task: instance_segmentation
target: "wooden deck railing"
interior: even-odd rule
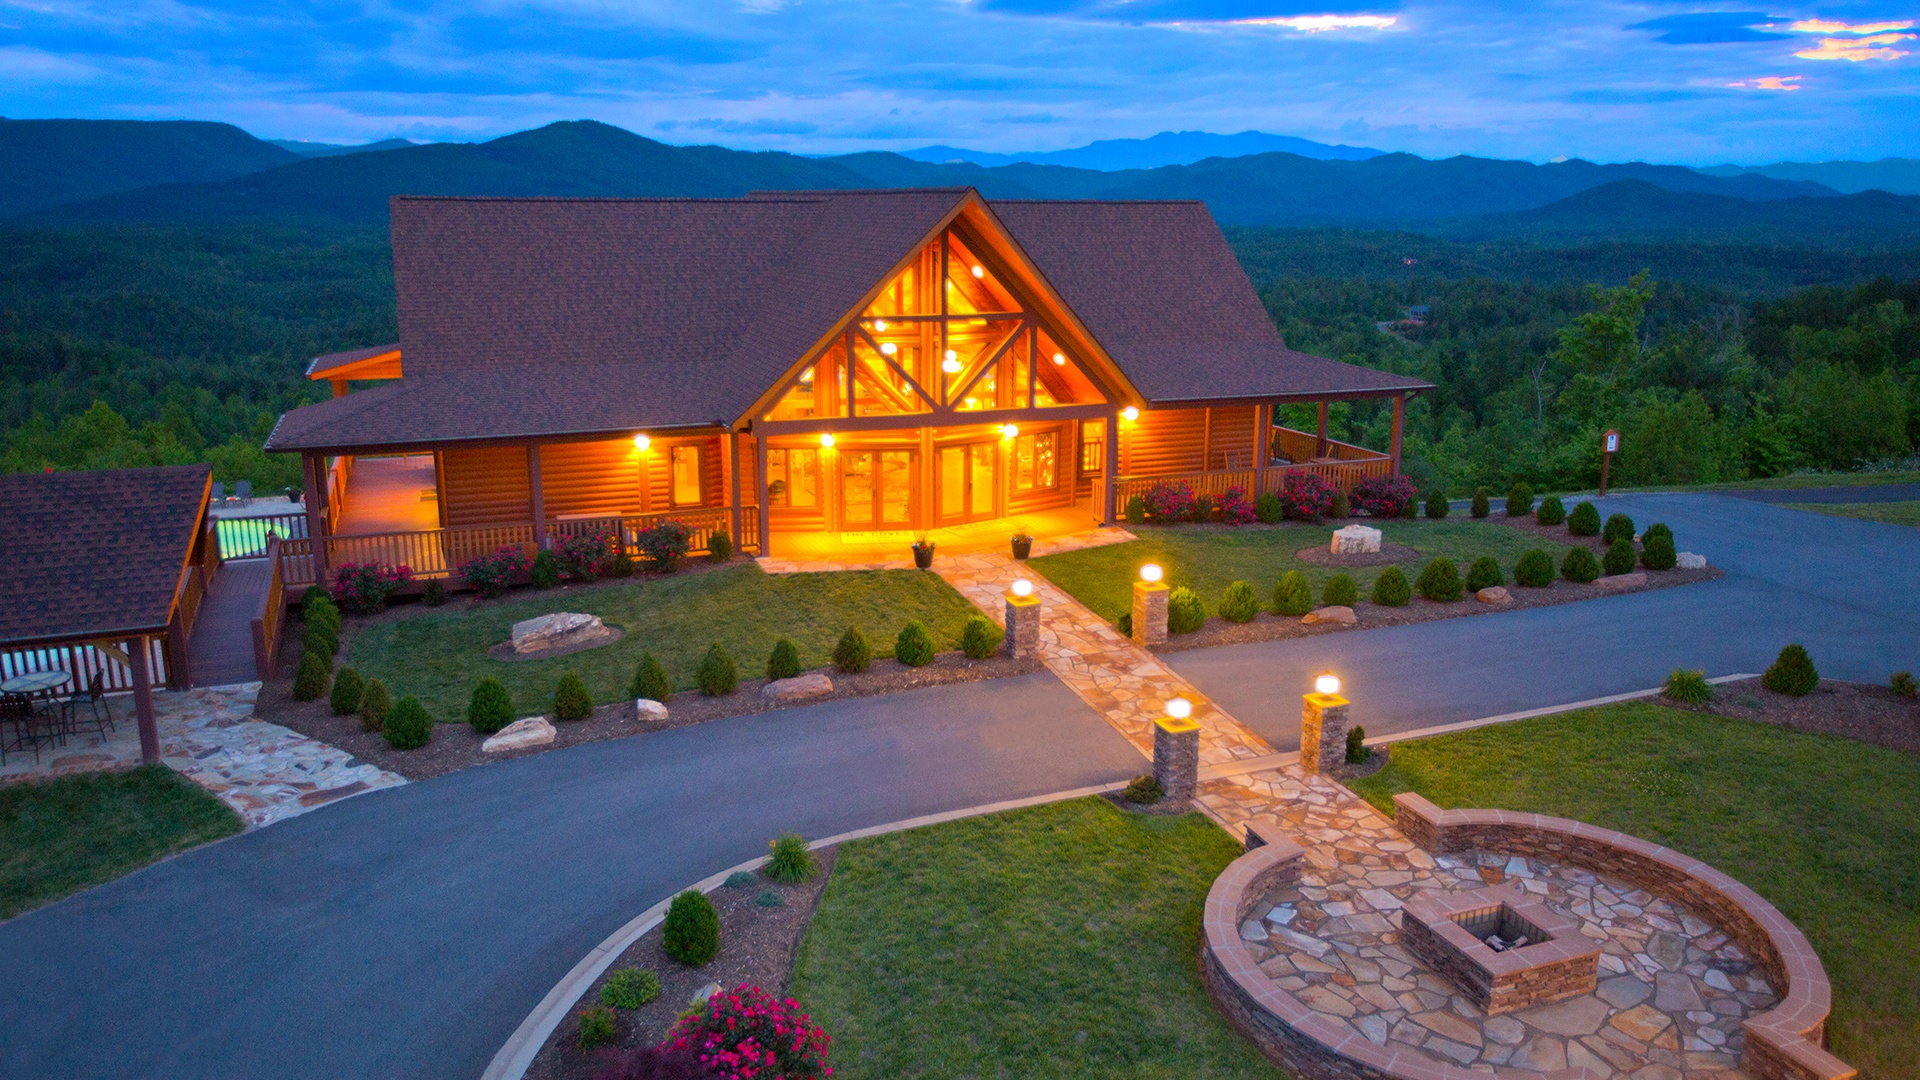
[[[1389,475],[1393,469],[1389,455],[1329,438],[1322,460],[1313,460],[1318,443],[1316,435],[1285,428],[1274,428],[1273,461],[1264,471],[1256,491],[1256,470],[1251,467],[1149,475],[1116,477],[1116,506],[1123,508],[1133,495],[1143,495],[1157,483],[1186,482],[1195,494],[1218,498],[1231,488],[1239,487],[1255,498],[1262,493],[1279,493],[1289,472],[1311,473],[1320,476],[1342,491],[1349,491],[1364,478]]]
[[[24,648],[0,652],[0,680],[34,672],[57,670],[69,672],[72,680],[56,692],[60,697],[88,687],[94,674],[101,674],[103,692],[132,691],[133,681],[130,667],[86,642],[41,648]],[[174,673],[169,664],[168,636],[150,638],[149,665],[154,686],[175,685]],[[124,647],[124,642],[115,642],[115,647]]]
[[[269,563],[269,585],[264,597],[261,614],[252,619],[252,632],[257,674],[262,681],[272,680],[277,672],[277,660],[283,635],[286,600],[280,553],[283,542],[279,536],[271,535],[268,539],[265,556]]]
[[[265,554],[269,532],[283,539],[300,538],[306,535],[307,521],[304,513],[280,513],[259,516],[219,518],[212,522],[218,539],[219,557],[223,560],[261,557]]]

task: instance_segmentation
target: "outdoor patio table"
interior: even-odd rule
[[[62,671],[44,671],[24,674],[12,677],[0,683],[0,692],[31,694],[52,690],[65,685],[71,681],[69,673]]]

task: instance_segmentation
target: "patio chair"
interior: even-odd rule
[[[250,480],[243,479],[236,483],[234,498],[243,506],[250,506],[252,499],[251,484]]]
[[[211,484],[210,501],[216,505],[224,505],[227,500],[224,482],[216,482]]]
[[[83,721],[81,709],[84,705],[91,714],[93,727],[102,738],[114,730],[110,708],[105,705],[102,674],[95,672],[91,676],[86,690],[76,689],[66,703],[70,728],[76,732]]]
[[[4,765],[6,751],[28,749],[33,752],[36,764],[39,760],[39,747],[42,742],[53,741],[55,735],[42,724],[40,715],[29,698],[22,694],[0,694],[0,765]],[[10,737],[5,729],[10,725],[14,729]]]

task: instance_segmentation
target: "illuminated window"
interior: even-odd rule
[[[779,449],[771,447],[768,452],[768,491],[770,506],[809,509],[818,507],[819,473],[819,450],[810,448]]]
[[[674,506],[702,505],[703,501],[703,491],[701,461],[701,448],[697,445],[674,446],[671,451],[671,501]]]
[[[1020,435],[1014,441],[1014,489],[1019,492],[1053,488],[1057,483],[1056,454],[1056,433],[1044,433]]]
[[[1084,474],[1091,475],[1098,475],[1104,472],[1104,440],[1089,440],[1082,443],[1080,471]]]

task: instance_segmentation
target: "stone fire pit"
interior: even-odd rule
[[[1425,891],[1414,894],[1403,906],[1401,919],[1402,943],[1412,954],[1465,991],[1476,1007],[1489,1014],[1507,1013],[1595,991],[1600,944],[1580,934],[1578,925],[1530,897],[1515,881],[1513,885],[1457,892]]]

